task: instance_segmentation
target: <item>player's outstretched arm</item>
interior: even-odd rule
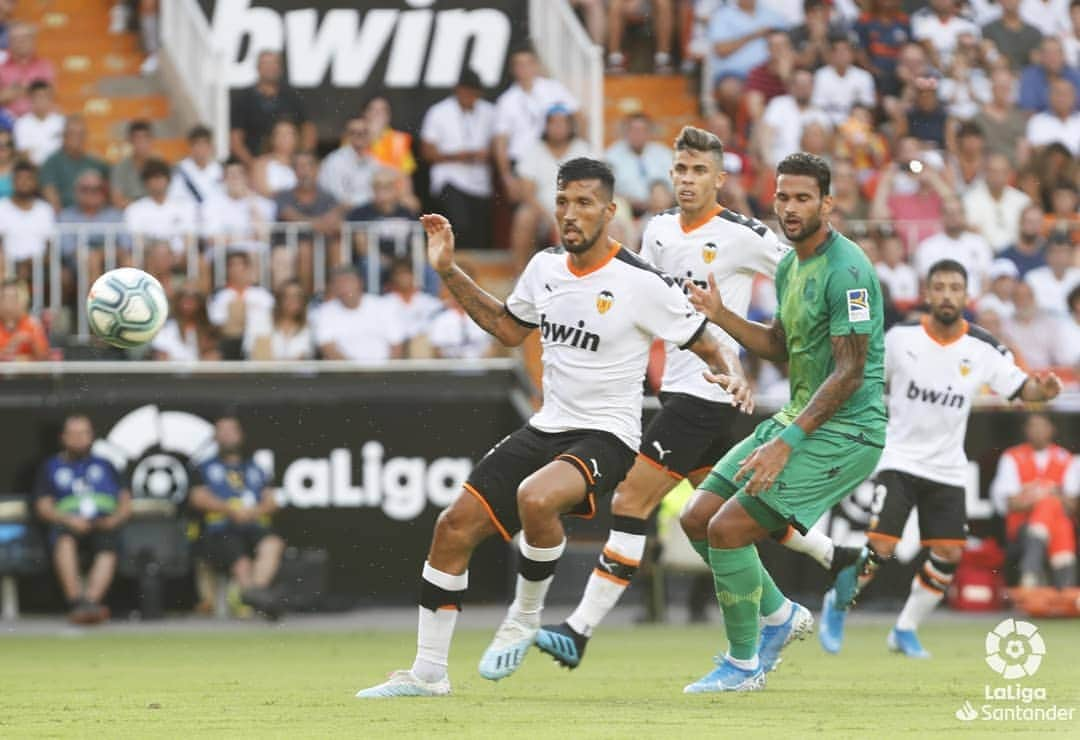
[[[719,342],[707,332],[702,332],[700,337],[687,348],[699,356],[709,366],[710,371],[704,373],[706,379],[722,387],[731,394],[735,407],[747,414],[753,413],[754,403],[752,389],[743,372],[741,364],[736,353],[729,347]]]
[[[810,434],[833,416],[836,412],[862,385],[870,338],[868,334],[852,333],[832,337],[831,340],[834,369],[810,399],[803,411],[794,421],[806,434]]]
[[[718,291],[714,277],[711,273],[708,278],[709,290],[704,290],[693,284],[689,284],[689,298],[694,307],[711,321],[719,326],[740,344],[755,355],[774,362],[783,362],[788,359],[785,334],[781,322],[775,319],[768,325],[750,321],[731,311],[724,305]]]
[[[1051,400],[1057,397],[1062,389],[1062,382],[1055,373],[1051,372],[1044,375],[1032,375],[1025,381],[1018,398],[1028,402],[1042,402]]]
[[[451,224],[445,217],[435,214],[425,214],[420,219],[428,238],[428,254],[429,262],[440,278],[462,307],[476,323],[506,346],[511,347],[520,345],[532,330],[515,320],[506,309],[505,304],[482,289],[454,263],[454,237]]]

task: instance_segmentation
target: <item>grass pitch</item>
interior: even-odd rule
[[[934,621],[921,630],[924,643],[935,655],[931,661],[914,661],[887,653],[884,642],[888,621],[853,621],[841,656],[825,656],[814,637],[791,646],[763,693],[685,697],[682,687],[711,669],[711,658],[722,640],[717,626],[611,628],[598,633],[581,668],[567,673],[534,649],[519,673],[495,685],[478,677],[475,666],[492,632],[463,628],[456,637],[451,667],[454,695],[445,699],[354,700],[354,691],[380,681],[389,670],[409,666],[415,646],[412,631],[316,633],[281,630],[223,633],[87,634],[76,637],[0,636],[0,737],[305,737],[396,738],[405,737],[646,738],[669,737],[887,737],[918,734],[925,737],[1047,734],[1080,737],[1080,626],[1075,622],[1039,622],[1048,652],[1038,673],[1023,685],[1046,687],[1048,704],[1077,706],[1074,722],[962,722],[953,715],[967,700],[980,707],[986,685],[1007,685],[984,664],[984,638],[998,618],[960,621],[953,618]]]

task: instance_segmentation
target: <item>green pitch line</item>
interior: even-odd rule
[[[681,688],[710,670],[722,638],[717,627],[649,627],[601,630],[591,642],[584,666],[570,674],[534,650],[518,674],[497,684],[480,679],[475,667],[491,633],[464,629],[456,641],[450,670],[455,695],[444,699],[362,701],[352,698],[356,690],[381,681],[388,671],[410,665],[415,643],[412,633],[275,633],[123,635],[0,638],[0,737],[188,738],[192,737],[373,738],[437,737],[618,738],[772,737],[889,737],[918,734],[926,738],[1036,733],[1080,737],[1080,623],[1038,621],[1047,653],[1036,675],[1021,684],[1046,689],[1049,704],[1077,706],[1072,723],[962,722],[954,715],[969,700],[976,709],[985,703],[985,686],[1008,686],[985,665],[985,634],[999,620],[980,617],[971,621],[943,620],[926,625],[920,636],[935,658],[923,663],[888,654],[884,645],[888,625],[852,621],[842,655],[825,656],[813,638],[793,646],[761,694],[684,696]]]

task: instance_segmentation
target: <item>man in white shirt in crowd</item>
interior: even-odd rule
[[[530,46],[514,50],[509,59],[510,71],[515,82],[497,99],[495,106],[495,127],[494,154],[496,170],[503,187],[514,202],[518,199],[518,189],[513,167],[540,138],[544,128],[546,112],[555,105],[562,105],[573,114],[579,116],[579,102],[560,81],[541,76],[540,64],[535,52]],[[456,229],[461,229],[462,223],[454,221]],[[463,247],[469,245],[459,239]]]
[[[428,330],[428,340],[435,358],[466,359],[477,359],[492,356],[495,349],[492,335],[485,331],[468,315],[454,296],[443,284],[441,291],[441,298],[445,309],[434,318]],[[475,281],[475,272],[467,263],[459,262],[457,267],[471,279]]]
[[[813,75],[809,70],[798,69],[793,72],[788,93],[772,98],[765,107],[762,119],[756,129],[760,150],[768,165],[773,167],[786,156],[799,151],[804,126],[815,122],[831,129],[833,120],[825,112],[811,103],[815,88]]]
[[[998,258],[993,261],[987,275],[989,290],[976,300],[975,309],[977,314],[981,316],[987,312],[991,312],[1003,321],[1009,319],[1016,313],[1013,298],[1019,276],[1019,270],[1013,262],[1005,258]]]
[[[1005,340],[1019,352],[1026,366],[1034,372],[1061,365],[1061,360],[1068,350],[1060,345],[1062,340],[1060,333],[1062,324],[1059,319],[1043,310],[1037,302],[1034,290],[1028,282],[1022,280],[1017,282],[1014,292],[1014,302],[1015,310],[1012,318],[1002,321],[1002,329]]]
[[[650,192],[653,185],[658,182],[663,183],[670,191],[670,180],[669,173],[672,156],[670,147],[650,139],[653,135],[653,125],[651,120],[643,111],[626,116],[622,124],[623,137],[608,148],[604,157],[615,174],[615,194],[628,200],[635,216],[643,215],[648,209]]]
[[[1056,232],[1049,238],[1045,251],[1046,265],[1032,269],[1023,278],[1033,289],[1036,301],[1042,310],[1053,316],[1064,317],[1068,310],[1066,299],[1071,290],[1080,283],[1080,267],[1073,266],[1073,247],[1067,234]]]
[[[967,279],[969,294],[974,296],[981,295],[983,281],[993,259],[993,252],[985,239],[980,235],[968,229],[963,206],[957,198],[953,197],[945,200],[942,207],[942,231],[923,240],[916,248],[914,259],[915,267],[921,278],[925,278],[931,266],[942,260],[951,259],[960,263],[968,271]]]
[[[830,39],[829,64],[817,70],[814,74],[812,105],[828,114],[834,126],[838,126],[848,119],[852,106],[859,104],[872,109],[876,106],[876,93],[874,79],[868,72],[854,65],[854,53],[851,41],[845,36],[838,35]]]
[[[921,43],[926,50],[933,65],[939,69],[948,69],[953,54],[963,37],[978,40],[981,36],[980,29],[973,20],[958,13],[959,3],[954,0],[931,0],[928,7],[923,7],[911,15],[911,26],[913,39]]]
[[[245,251],[235,251],[228,254],[226,260],[226,285],[212,296],[207,306],[207,314],[211,323],[218,327],[222,338],[220,345],[223,359],[243,359],[242,347],[245,336],[254,328],[270,325],[274,302],[274,296],[263,287],[253,284],[251,256]]]
[[[1020,15],[1023,21],[1035,27],[1042,35],[1047,37],[1068,35],[1071,29],[1070,8],[1076,4],[1070,0],[1021,0],[1020,9]]]
[[[196,240],[196,207],[192,200],[170,195],[171,170],[165,162],[156,158],[148,161],[143,167],[142,178],[148,195],[131,203],[124,211],[124,224],[137,243],[149,240],[160,240],[168,242],[173,252],[175,263],[185,260],[188,247],[194,245]]]
[[[569,109],[557,104],[548,111],[543,136],[526,153],[517,166],[521,200],[514,214],[511,233],[511,252],[517,274],[522,271],[536,250],[537,244],[548,247],[555,224],[554,210],[557,190],[557,176],[560,166],[565,162],[575,158],[591,156],[588,143],[576,136],[574,120]]]
[[[1075,156],[1080,156],[1080,111],[1074,111],[1077,93],[1071,82],[1064,78],[1057,78],[1049,83],[1049,108],[1046,112],[1037,113],[1030,118],[1027,125],[1027,138],[1032,145],[1038,147],[1055,142],[1061,143]]]
[[[996,253],[1000,253],[1015,241],[1019,230],[1021,214],[1030,202],[1030,198],[1022,191],[1009,185],[1012,168],[1008,159],[1004,154],[990,154],[986,161],[985,177],[970,188],[963,198],[963,202],[967,220],[978,229]]]
[[[371,142],[368,121],[360,115],[346,122],[345,133],[345,143],[326,157],[321,164],[318,183],[321,188],[329,193],[340,203],[348,207],[357,207],[367,204],[373,198],[371,180],[379,164],[368,152]]]
[[[207,127],[200,125],[190,129],[187,137],[189,154],[176,165],[172,177],[169,194],[169,198],[185,198],[193,202],[200,204],[224,192],[223,180],[224,174],[222,166],[214,157],[212,133]]]
[[[17,151],[29,158],[32,163],[39,166],[52,154],[61,147],[65,118],[54,109],[54,92],[51,84],[43,80],[36,80],[29,85],[30,110],[16,120],[13,132]]]
[[[473,71],[467,68],[462,72],[453,94],[432,106],[425,114],[421,129],[421,154],[430,167],[430,189],[439,207],[439,211],[457,225],[459,242],[471,249],[491,247],[492,197],[493,191],[489,159],[495,128],[495,106],[482,98],[482,82]]]
[[[402,357],[405,330],[399,317],[391,305],[378,295],[364,293],[363,279],[353,266],[341,266],[334,270],[331,285],[331,299],[318,308],[313,321],[316,343],[323,358],[330,360],[347,360],[378,364]]]
[[[389,269],[387,284],[387,291],[383,298],[392,308],[394,313],[401,318],[406,341],[410,341],[419,336],[427,334],[430,325],[435,316],[442,310],[443,306],[439,299],[429,293],[424,292],[418,285],[411,258],[394,258]]]
[[[245,249],[249,251],[264,251],[268,242],[270,227],[275,218],[276,207],[274,202],[255,193],[251,187],[248,166],[239,159],[231,158],[224,164],[224,192],[204,201],[201,208],[202,234],[217,248]]]
[[[890,298],[896,308],[902,311],[908,310],[917,303],[920,293],[919,275],[906,259],[904,242],[898,234],[892,232],[881,239],[878,259],[875,263],[875,270],[882,285],[888,288]]]
[[[31,162],[21,161],[15,164],[13,170],[13,195],[0,201],[0,237],[3,243],[3,256],[15,262],[21,277],[30,278],[30,260],[44,258],[50,240],[55,239],[55,212],[49,204],[38,196],[38,170]]]

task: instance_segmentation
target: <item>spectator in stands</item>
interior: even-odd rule
[[[587,142],[577,136],[570,111],[560,106],[555,106],[547,112],[544,133],[541,140],[534,145],[518,163],[517,171],[519,176],[521,200],[514,214],[511,233],[511,254],[518,272],[522,270],[535,252],[537,243],[549,243],[551,234],[555,226],[554,215],[558,170],[563,163],[574,158],[592,156]]]
[[[977,40],[980,36],[979,28],[971,19],[959,13],[959,4],[954,0],[930,0],[929,7],[923,7],[913,13],[911,17],[912,38],[923,45],[929,56],[931,62],[937,69],[946,69],[950,63],[952,55],[961,43]]]
[[[972,121],[983,132],[988,154],[1001,154],[1008,157],[1010,164],[1015,167],[1027,158],[1027,146],[1025,138],[1027,115],[1016,106],[1015,100],[1016,78],[1010,71],[1000,68],[994,70],[991,75],[991,100],[983,105]]]
[[[110,180],[111,200],[114,207],[120,209],[126,208],[130,203],[146,195],[141,176],[142,169],[153,155],[154,136],[151,123],[146,120],[138,119],[128,123],[127,136],[130,149],[130,154],[115,164],[112,168]]]
[[[709,39],[712,44],[713,58],[712,62],[713,84],[719,86],[725,78],[744,80],[753,68],[765,62],[768,57],[767,37],[773,30],[787,30],[790,25],[786,19],[771,9],[768,5],[757,0],[738,0],[722,7],[713,14],[709,28]]]
[[[44,361],[50,359],[50,349],[47,336],[39,320],[28,312],[29,296],[24,282],[16,278],[9,278],[0,283],[0,361]]]
[[[354,235],[354,263],[365,277],[369,276],[367,264],[369,259],[374,257],[378,264],[378,283],[381,287],[388,276],[393,258],[411,255],[412,241],[417,225],[417,213],[403,204],[398,180],[403,176],[397,171],[381,166],[376,172],[372,184],[374,196],[371,203],[351,211],[346,215],[346,220],[357,225]],[[429,282],[432,287],[437,283],[437,277],[433,270],[425,274],[425,283]]]
[[[1080,372],[1080,285],[1073,288],[1067,297],[1068,317],[1061,322],[1060,342],[1062,349],[1061,361],[1064,365],[1073,368],[1075,372]]]
[[[973,43],[965,43],[958,48],[939,85],[939,97],[949,115],[958,121],[967,122],[977,114],[979,106],[991,100],[991,85],[989,77],[981,65],[979,47]]]
[[[1041,238],[1044,214],[1040,206],[1036,204],[1030,204],[1021,211],[1018,235],[1016,242],[1001,252],[1001,256],[1013,262],[1017,266],[1021,279],[1029,271],[1046,264],[1044,255],[1045,241]]]
[[[158,52],[160,47],[159,28],[159,0],[137,0],[139,38],[143,53],[146,55],[140,67],[141,75],[153,75],[158,70]]]
[[[80,244],[86,249],[86,284],[89,285],[105,271],[107,245],[113,245],[115,264],[126,264],[130,251],[130,239],[126,233],[119,233],[123,220],[122,213],[108,204],[107,183],[96,170],[89,169],[81,173],[75,182],[75,205],[62,210],[57,218],[58,224],[101,225],[99,229],[81,228],[76,231],[66,231],[61,238],[60,245],[62,257],[69,282],[73,280],[79,268],[78,263]]]
[[[897,142],[892,163],[885,168],[877,182],[871,207],[871,218],[878,220],[890,220],[908,223],[902,233],[908,249],[912,250],[919,241],[933,234],[933,224],[940,222],[943,200],[954,196],[942,173],[943,163],[939,154],[934,151],[924,151],[917,140],[912,137],[902,137]]]
[[[249,164],[253,163],[257,153],[262,151],[266,141],[275,123],[280,120],[288,120],[300,128],[300,149],[313,152],[317,143],[317,131],[301,99],[283,80],[283,68],[281,54],[275,51],[265,50],[259,53],[256,62],[257,80],[254,86],[233,91],[231,105],[230,151],[233,156]]]
[[[0,0],[0,64],[6,59],[10,41],[10,24],[15,5],[16,0]]]
[[[861,192],[856,171],[851,161],[847,159],[841,159],[834,162],[832,169],[832,180],[833,212],[837,213],[846,220],[866,221],[869,217],[869,204]]]
[[[1080,95],[1080,69],[1067,65],[1061,40],[1052,36],[1046,36],[1042,40],[1039,50],[1037,62],[1029,65],[1022,72],[1019,84],[1019,107],[1025,110],[1039,112],[1046,111],[1050,106],[1051,83],[1055,80],[1060,79],[1067,80],[1074,90],[1073,104],[1074,110]]]
[[[61,451],[44,462],[38,472],[33,490],[36,514],[48,526],[53,565],[67,604],[70,621],[81,624],[94,624],[107,620],[111,614],[103,602],[115,576],[120,533],[131,514],[131,496],[119,473],[107,459],[92,454],[94,431],[89,418],[81,414],[72,414],[65,419],[60,437]],[[90,562],[85,587],[82,582],[80,565]]]
[[[854,30],[859,40],[859,47],[856,54],[861,65],[872,74],[882,95],[896,95],[899,91],[899,82],[896,75],[897,62],[903,47],[911,38],[910,20],[903,11],[901,0],[873,0],[855,24]]]
[[[989,290],[976,300],[975,308],[978,315],[982,315],[989,311],[1001,319],[1009,319],[1015,314],[1015,306],[1013,300],[1015,290],[1019,276],[1019,272],[1013,262],[1007,259],[999,257],[993,261],[988,272]]]
[[[1076,561],[1076,534],[1074,520],[1080,498],[1080,459],[1064,448],[1053,443],[1056,429],[1045,414],[1031,414],[1024,425],[1024,443],[1005,450],[999,460],[997,472],[991,486],[991,497],[999,513],[1005,517],[1007,543],[1018,559],[1021,587],[1032,587],[1044,584],[1044,569],[1049,565],[1050,581],[1055,588],[1073,587],[1077,584]]]
[[[269,325],[275,299],[270,292],[255,283],[250,255],[243,251],[231,251],[226,258],[226,279],[225,286],[213,294],[207,306],[207,318],[216,327],[221,338],[220,347],[223,359],[243,359],[242,349],[254,329]]]
[[[290,120],[279,120],[273,125],[266,150],[253,162],[252,175],[255,189],[258,194],[271,199],[276,193],[293,188],[296,184],[296,175],[292,165],[298,147],[299,137],[297,126]]]
[[[229,248],[264,253],[269,242],[271,224],[275,221],[276,210],[274,201],[260,195],[252,190],[249,179],[248,167],[243,161],[233,158],[224,163],[224,193],[210,198],[203,202],[201,210],[202,235],[217,249]]]
[[[40,176],[44,196],[57,212],[74,203],[74,183],[79,174],[87,169],[96,169],[105,179],[109,177],[109,166],[100,159],[88,153],[86,149],[87,127],[85,119],[80,115],[69,115],[65,122],[61,148],[52,154],[41,167]]]
[[[13,168],[13,192],[11,197],[0,201],[0,237],[3,243],[3,255],[9,260],[15,262],[17,271],[29,279],[30,275],[30,260],[44,258],[49,243],[55,238],[55,211],[38,196],[38,172],[35,166],[25,161],[18,161]]]
[[[383,297],[373,294],[365,295],[363,279],[354,266],[340,266],[334,270],[330,286],[332,298],[320,306],[313,319],[315,338],[322,357],[329,360],[348,360],[370,363],[383,363],[403,356],[403,343],[406,338],[402,319]]]
[[[282,282],[275,292],[270,323],[260,325],[257,319],[249,325],[244,338],[244,350],[250,360],[309,360],[313,358],[315,349],[314,338],[308,320],[308,297],[300,282],[294,278]]]
[[[378,163],[368,152],[370,138],[367,121],[361,117],[354,117],[347,122],[344,133],[345,143],[326,157],[323,161],[319,175],[319,186],[331,194],[338,202],[351,207],[356,207],[369,203],[372,197],[371,180]]]
[[[798,151],[803,127],[812,122],[831,126],[831,119],[824,111],[812,104],[811,100],[814,89],[814,77],[808,70],[798,69],[792,73],[788,94],[780,95],[771,99],[766,106],[761,119],[751,132],[756,135],[758,148],[764,161],[769,167],[773,167],[787,155]]]
[[[1054,233],[1049,239],[1044,254],[1046,264],[1032,269],[1025,274],[1024,279],[1033,289],[1037,303],[1042,310],[1052,316],[1064,317],[1068,309],[1066,297],[1080,282],[1080,267],[1073,266],[1074,248],[1066,235]]]
[[[882,284],[887,286],[893,303],[900,311],[906,311],[917,303],[920,293],[920,282],[919,275],[905,259],[906,252],[903,241],[898,235],[894,234],[881,239],[879,249],[879,259],[875,264],[875,270]]]
[[[800,25],[793,27],[788,34],[795,53],[795,61],[798,66],[813,72],[828,63],[829,49],[829,38],[846,32],[844,22],[840,19],[830,20],[831,10],[829,0],[808,0],[803,4],[804,16]],[[778,9],[774,3],[774,9]]]
[[[34,80],[28,87],[30,109],[16,120],[14,131],[15,140],[18,151],[36,165],[41,166],[45,160],[61,147],[65,120],[63,116],[55,110],[53,86],[48,82],[43,80]]]
[[[1060,37],[1066,35],[1070,32],[1070,0],[1022,0],[1020,13],[1024,21],[1038,29],[1043,36],[1050,37]]]
[[[838,127],[835,148],[835,153],[837,157],[849,160],[860,182],[864,182],[884,167],[889,157],[889,149],[888,142],[884,136],[877,132],[873,112],[870,108],[858,104],[851,107],[850,117]]]
[[[1076,68],[1080,67],[1080,2],[1073,1],[1070,5],[1070,16],[1072,27],[1070,32],[1063,37],[1063,47],[1066,57],[1066,63],[1071,67]]]
[[[1000,253],[1014,242],[1019,231],[1021,213],[1032,202],[1026,194],[1008,184],[1012,171],[1008,158],[1001,154],[991,154],[987,159],[985,178],[976,183],[963,197],[967,221],[983,235],[995,252]]]
[[[639,112],[625,117],[622,124],[622,138],[611,145],[605,153],[605,159],[611,167],[615,176],[615,194],[626,199],[629,203],[636,217],[647,211],[651,185],[657,181],[668,181],[672,158],[671,148],[651,139],[653,135],[653,123],[646,114]]]
[[[946,174],[954,191],[961,197],[965,196],[970,190],[984,181],[987,160],[985,150],[985,140],[980,129],[970,121],[957,124],[951,119],[946,126],[955,132],[948,146]],[[946,138],[950,138],[947,130]]]
[[[292,190],[279,192],[274,198],[278,221],[300,224],[297,234],[297,262],[295,266],[291,262],[291,255],[288,249],[274,249],[272,256],[272,285],[277,286],[284,279],[297,275],[306,291],[313,285],[313,253],[315,241],[321,241],[325,244],[340,237],[344,207],[329,193],[319,186],[319,162],[313,153],[301,152],[294,157],[294,168],[297,175],[297,184]],[[275,246],[289,245],[290,238],[287,230],[284,235],[275,235]]]
[[[847,119],[854,105],[859,104],[872,109],[876,104],[876,95],[874,79],[868,72],[854,65],[854,56],[851,41],[845,36],[836,36],[830,40],[830,53],[828,65],[817,70],[814,75],[814,90],[811,103],[829,115],[834,125],[838,126]]]
[[[14,139],[11,132],[0,131],[0,199],[10,198],[14,191],[14,166],[16,162]]]
[[[278,509],[268,475],[254,460],[244,454],[244,432],[236,416],[226,415],[215,421],[216,455],[198,465],[194,472],[194,484],[189,497],[190,506],[202,515],[201,535],[197,549],[216,571],[230,574],[243,602],[272,618],[277,618],[284,609],[281,597],[270,589],[285,551],[285,540],[272,528],[272,516]]]
[[[1056,142],[1066,147],[1073,156],[1080,156],[1080,112],[1075,109],[1077,91],[1073,84],[1064,78],[1057,78],[1050,83],[1049,102],[1048,110],[1032,115],[1027,124],[1026,137],[1032,146],[1039,147]]]
[[[561,82],[540,75],[540,64],[532,47],[522,47],[511,53],[509,64],[514,82],[495,102],[493,150],[497,174],[501,184],[511,201],[516,202],[519,197],[514,167],[540,138],[543,132],[546,112],[554,105],[562,105],[577,116],[579,108],[578,101]]]
[[[168,165],[160,159],[152,158],[144,165],[141,175],[147,195],[129,204],[124,210],[124,224],[135,241],[159,240],[168,242],[173,252],[175,261],[179,264],[185,259],[189,248],[194,245],[197,234],[197,212],[192,200],[174,195],[170,187],[172,173]]]
[[[778,30],[770,33],[767,39],[768,57],[766,61],[752,69],[748,75],[744,89],[746,93],[745,104],[751,120],[755,122],[760,119],[766,104],[774,98],[787,92],[797,61],[791,41],[787,33]]]
[[[1046,313],[1039,307],[1034,290],[1028,282],[1022,280],[1017,283],[1013,296],[1015,311],[1012,317],[1001,322],[1003,335],[1010,345],[1019,349],[1022,353],[1022,358],[1030,371],[1040,371],[1060,364],[1059,360],[1067,349],[1061,346],[1059,337],[1060,323],[1057,318]]]
[[[1051,210],[1044,219],[1044,230],[1049,234],[1059,233],[1066,236],[1075,244],[1080,244],[1080,196],[1076,187],[1065,179],[1053,185],[1051,193]]]
[[[52,62],[37,55],[36,48],[36,28],[29,23],[17,22],[9,26],[9,36],[8,57],[0,66],[0,104],[13,116],[17,118],[30,111],[29,87],[33,82],[39,80],[54,84],[56,78],[55,69]]]
[[[442,301],[445,307],[433,320],[428,332],[428,338],[435,358],[464,359],[476,359],[493,356],[494,344],[491,336],[472,320],[444,285],[441,291]],[[458,262],[458,266],[471,278],[475,280],[474,272],[469,265]]]
[[[657,74],[669,74],[673,72],[671,49],[674,33],[674,10],[672,0],[650,0],[655,48],[653,70]],[[607,68],[609,73],[623,73],[627,70],[626,60],[622,50],[622,44],[627,18],[635,14],[640,3],[635,0],[610,0],[608,7],[608,49]]]
[[[1002,13],[1001,17],[983,27],[982,36],[1000,56],[1007,60],[1012,70],[1020,71],[1031,62],[1032,53],[1040,46],[1042,35],[1038,29],[1025,22],[1019,13],[1022,0],[998,0]]]
[[[980,296],[985,277],[993,260],[993,252],[984,238],[977,233],[968,229],[962,204],[957,198],[950,198],[944,201],[942,212],[942,231],[926,239],[919,244],[914,256],[914,264],[921,278],[925,279],[931,266],[944,259],[953,259],[963,265],[967,271],[971,295]]]
[[[938,79],[934,77],[919,77],[915,83],[915,94],[910,106],[896,106],[893,121],[896,137],[911,136],[920,141],[931,143],[935,149],[945,149],[948,115],[938,96]]]
[[[220,360],[219,335],[209,320],[205,297],[193,285],[183,284],[175,290],[169,319],[151,342],[153,359],[189,362],[201,360]]]
[[[177,164],[173,172],[169,193],[171,199],[186,199],[198,205],[224,192],[223,180],[225,175],[222,166],[214,157],[212,132],[204,126],[198,124],[189,131],[187,138],[189,154]]]
[[[371,140],[369,154],[383,166],[394,170],[402,175],[396,181],[401,190],[400,199],[411,210],[419,212],[420,203],[413,189],[412,178],[417,166],[412,150],[412,136],[408,133],[391,128],[392,113],[388,100],[380,95],[376,95],[365,105],[363,115],[368,123]]]
[[[491,248],[492,204],[493,191],[489,158],[495,136],[497,116],[496,107],[482,98],[482,83],[475,73],[467,69],[462,73],[452,95],[435,104],[425,114],[421,129],[421,155],[430,166],[430,190],[440,212],[452,221],[458,231],[458,243],[467,248]],[[500,101],[515,90],[517,102],[528,105],[534,100],[517,83],[506,92]],[[532,54],[519,52],[511,59],[515,69],[532,63]],[[542,90],[552,81],[535,77],[532,90],[537,96],[546,95]],[[514,120],[508,105],[499,102],[509,120]]]
[[[423,292],[415,274],[411,257],[400,257],[393,260],[388,271],[387,290],[383,298],[392,307],[392,311],[399,317],[405,336],[406,348],[412,350],[408,343],[419,337],[426,335],[432,320],[443,308],[441,301],[429,293]]]

